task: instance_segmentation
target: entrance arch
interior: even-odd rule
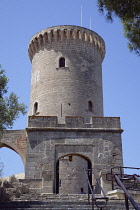
[[[2,138],[1,140],[0,138],[0,148],[5,147],[6,147],[16,152],[21,158],[23,162],[25,168],[26,162],[27,145],[27,141],[26,132],[25,130],[6,130],[3,135]]]
[[[56,163],[56,191],[55,189],[56,194],[60,193],[61,194],[80,194],[81,192],[81,188],[83,188],[85,194],[89,192],[89,189],[85,174],[84,169],[91,169],[92,167],[91,161],[86,157],[82,155],[78,154],[66,154],[58,159]],[[92,183],[92,174],[89,174],[89,178],[91,185]]]
[[[2,172],[1,176],[7,177],[11,175],[12,174],[16,175],[16,174],[20,173],[24,173],[24,167],[23,162],[19,154],[17,153],[12,149],[8,147],[4,146],[0,148],[0,163],[1,161],[4,167],[2,171],[3,173]]]

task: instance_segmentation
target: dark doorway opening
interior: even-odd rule
[[[77,176],[77,180],[82,183],[82,180],[85,180],[85,183],[86,187],[84,187],[83,186],[79,187],[79,185],[78,183],[79,190],[74,193],[75,194],[80,193],[80,189],[81,187],[85,188],[84,189],[84,192],[86,189],[86,193],[92,194],[88,186],[88,181],[87,183],[86,177],[84,171],[84,170],[82,167],[81,169],[77,169],[77,164],[74,169],[73,165],[71,169],[70,167],[71,165],[74,160],[75,157],[81,158],[82,161],[83,159],[86,163],[86,169],[92,169],[92,165],[90,160],[83,156],[79,156],[74,154],[70,155],[70,154],[60,158],[59,159],[56,163],[56,174],[55,189],[55,193],[58,194],[60,193],[63,194],[66,192],[66,194],[74,194],[70,192],[68,192],[69,185],[70,186],[72,182],[74,186],[74,180],[71,180],[72,178]],[[67,171],[63,172],[62,170],[66,169],[64,168],[65,167],[61,168],[62,167],[62,163],[61,161],[65,158],[64,162],[68,161],[67,162],[69,163],[69,167],[68,164],[66,168]],[[92,173],[88,173],[88,177],[91,185],[92,185]],[[80,174],[77,174],[77,172],[71,176],[71,170],[74,171],[74,170],[76,171],[80,170],[79,171]],[[67,178],[68,175],[70,179],[70,182]],[[64,190],[62,189],[63,187],[64,189]],[[63,177],[62,175],[63,173]],[[79,178],[80,176],[80,180]],[[76,189],[76,186],[75,187]]]

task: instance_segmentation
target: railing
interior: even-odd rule
[[[124,174],[124,169],[131,169],[140,170],[140,168],[128,167],[115,167],[111,169],[111,174],[107,174],[107,179],[108,181],[112,181],[112,190],[114,190],[116,186],[116,184],[124,191],[125,197],[125,202],[126,210],[129,210],[129,204],[128,200],[130,201],[133,206],[136,210],[140,210],[140,209],[137,204],[129,193],[127,189],[138,190],[140,191],[140,178],[139,180],[140,175],[134,174],[132,175]],[[111,180],[108,179],[109,175],[111,179]]]
[[[122,178],[124,183],[125,181],[125,185],[127,185],[127,189],[130,189],[140,191],[140,185],[139,187],[137,186],[136,185],[136,181],[135,183],[136,179],[134,178],[134,174],[136,174],[136,170],[138,174],[139,172],[140,174],[140,168],[128,167],[115,167],[111,168],[111,177],[113,174],[117,174],[121,180]],[[123,171],[125,170],[129,170],[134,171],[135,169],[135,173],[130,174],[131,173],[127,174]],[[113,178],[111,178],[112,184],[112,190],[116,189],[115,188],[115,183]],[[137,177],[140,177],[140,175],[137,174]],[[131,179],[131,183],[130,181]]]
[[[101,210],[104,208],[107,208],[107,204],[108,198],[105,193],[102,187],[101,186],[99,179],[97,178],[95,173],[93,169],[86,169],[84,168],[85,175],[87,180],[90,191],[92,198],[92,209],[94,210],[94,207],[95,205]],[[100,190],[103,195],[102,197],[96,197],[91,183],[90,182],[89,177],[90,173],[93,173],[94,175],[95,180],[98,185],[98,186]],[[88,193],[88,201],[90,196],[89,195],[89,190]],[[100,204],[99,202],[100,200]]]

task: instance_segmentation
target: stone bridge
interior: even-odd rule
[[[27,143],[26,131],[24,130],[7,130],[3,135],[2,139],[0,141],[0,147],[6,147],[11,149],[20,155],[21,158],[23,162],[25,168],[26,161],[26,157]]]

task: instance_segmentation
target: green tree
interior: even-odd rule
[[[121,21],[123,26],[124,32],[125,37],[127,38],[129,42],[128,44],[128,48],[135,53],[140,56],[140,0],[97,0],[99,11],[103,13],[105,15],[106,19],[112,22],[114,16],[118,17]]]
[[[18,99],[20,99],[15,95],[17,94],[11,93],[8,97],[6,93],[8,92],[8,86],[7,88],[8,79],[5,74],[5,71],[0,67],[0,133],[2,136],[3,131],[8,128],[11,128],[13,125],[14,121],[18,118],[20,114],[26,114],[26,109],[27,107],[22,103],[18,103]]]

